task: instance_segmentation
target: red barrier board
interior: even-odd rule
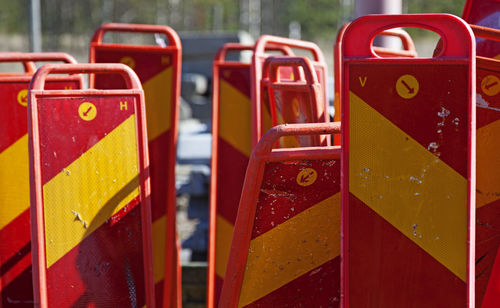
[[[213,66],[213,104],[212,153],[211,169],[215,171],[211,173],[210,208],[209,261],[208,270],[207,307],[217,307],[227,262],[236,214],[244,179],[245,172],[252,147],[251,140],[251,92],[250,64],[237,61],[226,61],[226,55],[230,52],[239,52],[245,50],[252,50],[253,46],[249,46],[232,43],[228,43],[221,48],[215,58]],[[278,47],[268,46],[267,50],[290,54],[290,50],[284,47]]]
[[[462,16],[463,19],[470,24],[472,24],[495,29],[500,29],[499,16],[500,18],[500,2],[496,0],[467,0],[465,4]],[[476,38],[476,49],[477,55],[492,58],[496,58],[500,57],[500,42],[489,40],[482,38]]]
[[[342,112],[342,182],[342,289],[343,307],[474,307],[475,186],[475,53],[472,33],[467,24],[455,16],[444,14],[423,15],[373,15],[360,18],[348,26],[342,41],[343,67]],[[440,35],[445,47],[437,57],[425,59],[381,58],[375,56],[370,47],[371,38],[384,29],[403,26],[419,27],[435,31]]]
[[[385,36],[396,37],[400,39],[402,43],[403,50],[393,50],[386,48],[375,46],[372,47],[374,51],[378,56],[385,57],[416,57],[417,55],[413,41],[407,32],[401,29],[387,29],[378,35]],[[339,30],[333,50],[334,70],[334,114],[334,121],[340,121],[341,117],[340,90],[341,92],[341,43],[345,30],[350,23],[346,23]],[[341,141],[341,135],[334,135],[334,145],[340,145]]]
[[[149,172],[144,95],[138,78],[127,66],[119,64],[65,64],[57,65],[49,64],[38,70],[30,86],[28,121],[29,135],[33,270],[35,306],[43,307],[105,307],[116,306],[133,307],[155,307],[153,277]],[[120,74],[126,81],[127,89],[115,90],[46,90],[44,86],[47,76],[52,73],[97,73]]]
[[[164,303],[166,307],[179,307],[181,303],[181,273],[179,256],[180,244],[177,239],[176,220],[175,170],[178,116],[180,89],[181,57],[181,44],[178,35],[170,27],[153,25],[115,24],[103,24],[94,34],[90,48],[90,63],[124,63],[133,69],[141,80],[145,95],[147,111],[147,123],[151,169],[150,169],[152,196],[154,265],[157,305]],[[117,32],[124,33],[131,32],[147,34],[161,34],[166,36],[168,45],[164,47],[147,45],[115,44],[103,43],[103,35],[108,32]],[[99,89],[114,88],[123,88],[123,82],[119,77],[105,76],[91,77],[91,84]]]
[[[276,126],[266,133],[253,151],[246,174],[244,186],[238,212],[230,254],[219,307],[338,307],[340,302],[340,147],[311,147],[280,149],[272,149],[280,137],[305,135],[316,136],[341,132],[339,122],[315,124],[292,124]]]
[[[27,115],[28,88],[35,69],[33,61],[59,61],[71,63],[77,63],[72,57],[63,53],[0,53],[0,62],[17,62],[25,66],[26,70],[25,74],[0,74],[0,129],[1,133],[0,142],[0,263],[1,270],[0,279],[0,293],[1,301],[0,306],[9,306],[17,303],[22,306],[33,306],[30,229],[29,200],[29,171],[28,156]],[[47,89],[81,88],[82,83],[81,76],[54,76],[47,80]]]
[[[318,81],[322,87],[323,95],[323,107],[326,113],[328,106],[326,82],[327,78],[327,69],[323,54],[317,45],[311,42],[267,35],[263,35],[258,40],[255,45],[252,57],[251,74],[251,91],[252,143],[252,147],[254,147],[269,127],[269,122],[266,123],[265,107],[269,105],[265,94],[266,90],[263,84],[263,75],[264,63],[268,56],[265,51],[267,46],[271,45],[276,46],[283,46],[288,48],[292,48],[311,53],[312,57],[311,63],[317,76]]]
[[[262,84],[264,89],[268,90],[268,102],[271,115],[271,125],[299,123],[325,123],[330,121],[329,116],[325,109],[323,89],[319,83],[315,72],[311,62],[306,57],[277,57],[273,56],[266,59],[264,66]],[[328,139],[323,136],[285,136],[279,140],[279,147],[283,148],[305,146],[331,145]],[[283,80],[282,74],[289,71],[284,69],[291,70],[291,78],[287,78]]]
[[[492,58],[477,57],[477,89],[476,105],[477,109],[477,144],[476,148],[477,154],[477,179],[476,202],[476,274],[476,306],[485,308],[497,306],[500,301],[500,293],[499,284],[500,274],[497,269],[500,265],[500,256],[499,252],[500,244],[500,201],[497,194],[499,181],[498,172],[500,165],[500,161],[495,153],[498,146],[498,138],[500,134],[500,99],[498,83],[500,76],[500,61]],[[500,40],[500,30],[493,29],[476,26],[471,26],[477,38]]]

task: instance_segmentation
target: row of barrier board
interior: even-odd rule
[[[2,188],[6,193],[1,193],[0,260],[2,268],[0,290],[2,306],[20,305],[30,307],[36,302],[42,306],[105,305],[121,303],[125,306],[150,306],[181,307],[179,248],[175,225],[175,157],[180,88],[181,50],[179,37],[170,27],[161,26],[118,24],[105,24],[96,31],[90,47],[90,62],[125,63],[136,72],[123,65],[84,65],[72,67],[48,67],[34,76],[36,63],[58,62],[77,63],[71,56],[61,53],[1,53],[0,62],[22,63],[25,73],[0,73],[0,83],[4,120],[0,156]],[[140,46],[104,43],[103,38],[106,32],[158,33],[166,37],[168,46]],[[38,137],[31,137],[31,169],[28,162],[28,124]],[[90,89],[84,91],[81,73],[89,73]],[[28,123],[29,94],[33,92],[31,114],[36,121]],[[37,90],[28,91],[32,78],[39,82]],[[149,152],[143,149],[143,140],[149,143]],[[148,138],[143,137],[146,121]],[[144,98],[149,112],[145,114]],[[154,282],[154,289],[149,286],[150,280]],[[117,163],[124,170],[116,170]]]
[[[33,292],[25,292],[33,289],[32,280],[31,236],[30,231],[30,198],[28,150],[28,133],[27,116],[28,94],[29,85],[35,70],[35,61],[55,61],[69,63],[77,63],[72,57],[63,53],[41,53],[37,54],[17,53],[0,53],[0,62],[16,62],[24,64],[25,74],[0,74],[0,111],[2,136],[0,142],[0,184],[2,191],[0,195],[0,261],[1,272],[0,283],[1,302],[2,306],[8,306],[11,302],[28,303],[33,302]],[[81,76],[52,76],[46,80],[46,88],[51,90],[60,89],[80,89],[82,85]]]
[[[500,258],[497,222],[496,126],[498,121],[496,97],[500,92],[500,65],[486,43],[476,45],[490,58],[476,56],[474,37],[499,42],[500,31],[469,25],[451,14],[364,16],[342,30],[336,49],[340,85],[336,97],[341,106],[342,147],[338,146],[340,123],[327,123],[326,66],[321,53],[313,43],[265,36],[253,46],[227,45],[214,61],[214,119],[211,200],[211,220],[207,306],[212,307],[325,306],[364,307],[495,307],[500,299]],[[51,306],[107,305],[180,307],[181,303],[178,246],[176,237],[174,172],[180,68],[180,42],[169,27],[107,24],[95,32],[90,53],[92,62],[122,62],[130,66],[107,64],[78,65],[66,54],[16,54],[27,73],[0,75],[0,87],[5,85],[5,132],[0,158],[2,187],[10,187],[9,194],[0,194],[11,207],[1,208],[2,302],[7,307],[14,301]],[[410,26],[435,30],[442,38],[434,58],[415,58],[414,48],[404,32],[390,32],[389,28]],[[103,44],[104,32],[164,33],[169,43],[167,47]],[[401,37],[406,50],[400,53],[370,46],[373,38],[380,34]],[[252,64],[224,61],[227,51],[253,50]],[[74,64],[44,66],[33,75],[36,61],[60,61]],[[294,56],[293,48],[312,52],[312,59]],[[90,90],[82,89],[81,73],[90,74]],[[25,174],[13,181],[10,174]],[[473,16],[470,4],[464,12]],[[284,123],[319,123],[280,125]],[[112,168],[117,164],[128,168]]]
[[[478,41],[488,46],[484,39],[498,41],[500,31],[467,25],[462,19],[449,15],[430,15],[370,16],[360,18],[348,27],[341,41],[341,85],[338,100],[342,102],[342,182],[342,204],[338,217],[318,216],[303,225],[319,204],[328,204],[327,197],[307,210],[297,221],[290,217],[290,207],[296,208],[300,202],[282,201],[292,198],[307,200],[297,183],[304,168],[314,166],[314,150],[335,153],[336,148],[273,149],[279,136],[307,134],[305,130],[328,131],[321,125],[292,125],[273,128],[255,147],[246,173],[219,307],[315,306],[338,306],[341,300],[344,307],[496,307],[500,301],[500,264],[497,215],[496,128],[498,119],[496,101],[499,67],[498,60],[476,56],[473,30]],[[435,30],[441,37],[441,43],[433,58],[418,59],[410,52],[384,55],[369,45],[373,38],[384,30],[402,26],[418,27]],[[342,225],[342,265],[336,281],[329,281],[328,287],[337,286],[338,290],[329,290],[326,297],[321,297],[322,284],[327,278],[328,262],[313,265],[334,246],[335,226]],[[323,248],[308,256],[310,242],[323,243]],[[310,272],[302,272],[298,264],[305,260],[310,267]],[[315,230],[323,224],[320,217],[332,224]],[[315,196],[319,193],[312,187],[308,192]],[[331,135],[339,127],[329,126]],[[329,159],[320,155],[325,164]],[[314,292],[307,287],[314,285]]]
[[[271,36],[262,36],[253,47],[236,44],[227,44],[221,48],[215,58],[213,68],[213,106],[212,153],[210,199],[210,220],[207,307],[217,307],[226,269],[236,216],[245,174],[252,149],[261,136],[262,131],[266,131],[271,127],[289,120],[296,121],[323,122],[328,120],[325,82],[326,78],[326,65],[320,49],[314,43]],[[249,50],[253,52],[251,64],[225,60],[228,52],[239,52],[243,50]],[[309,52],[312,60],[294,57],[292,48]],[[307,120],[298,118],[304,108],[310,110]],[[293,106],[280,105],[281,100],[294,99]],[[297,86],[298,82],[303,80],[307,77],[306,85]],[[282,57],[271,57],[271,52],[282,54]],[[287,142],[298,143],[290,138]],[[285,89],[287,82],[290,89]]]

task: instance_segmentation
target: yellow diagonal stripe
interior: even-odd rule
[[[478,129],[476,134],[477,142],[477,183],[476,204],[477,208],[481,207],[494,201],[500,199],[500,141],[500,119]]]
[[[226,269],[227,264],[232,241],[234,228],[232,224],[220,215],[216,215],[216,234],[215,249],[216,253],[215,270],[216,274],[220,277],[225,277]]]
[[[219,109],[219,135],[227,142],[246,156],[250,156],[252,147],[251,146],[251,110],[250,99],[227,82],[223,80],[220,80]]]
[[[131,116],[47,183],[43,187],[44,211],[47,269],[88,236],[139,194],[139,186],[135,115]]]
[[[152,223],[153,245],[153,258],[154,280],[155,284],[159,282],[164,279],[165,271],[165,256],[166,234],[166,216],[164,215]]]
[[[29,208],[30,203],[29,190],[29,175],[28,152],[28,135],[23,136],[8,148],[3,151],[0,155],[0,229],[2,229],[14,219]]]
[[[340,255],[340,192],[319,203],[254,239],[250,243],[249,252],[238,306],[242,307],[253,302],[330,260]]]
[[[143,87],[145,95],[147,123],[148,139],[152,140],[170,129],[171,124],[172,92],[173,89],[172,84],[172,74],[173,70],[171,65],[169,67],[153,77],[144,83]]]
[[[351,92],[350,96],[349,157],[349,191],[362,201],[461,279],[466,282],[467,240],[467,180],[425,148]]]

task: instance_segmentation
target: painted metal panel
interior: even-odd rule
[[[342,41],[342,76],[344,83],[342,90],[342,176],[342,231],[343,237],[342,260],[342,307],[474,307],[475,187],[475,53],[472,33],[468,25],[455,16],[443,14],[424,15],[386,15],[361,17],[347,28]],[[380,58],[374,55],[369,44],[371,39],[382,30],[402,26],[420,27],[436,31],[440,35],[445,47],[437,57],[424,59]]]
[[[238,211],[228,264],[219,307],[338,307],[340,303],[340,147],[327,146],[278,149],[273,149],[280,137],[307,135],[318,136],[340,132],[340,123],[291,124],[276,126],[266,133],[253,151],[246,174],[244,187]]]
[[[21,63],[25,68],[25,74],[14,74],[4,73],[0,74],[0,209],[0,289],[1,305],[7,307],[13,305],[27,307],[33,307],[31,248],[29,204],[29,178],[27,122],[27,106],[29,85],[35,69],[35,61],[57,61],[69,63],[77,63],[72,57],[64,53],[0,53],[0,62]],[[47,89],[63,89],[68,88],[79,89],[82,85],[81,76],[55,76],[47,80]]]
[[[120,64],[49,64],[37,71],[30,86],[28,109],[28,131],[29,137],[33,270],[35,305],[42,307],[67,307],[82,306],[113,307],[117,305],[135,307],[155,307],[153,280],[149,170],[145,116],[144,95],[138,78],[127,66]],[[120,74],[126,81],[127,89],[117,90],[45,90],[46,77],[52,73],[97,73]]]
[[[135,71],[141,81],[145,94],[148,138],[149,142],[151,186],[152,192],[151,197],[153,221],[153,236],[154,264],[157,304],[169,307],[180,307],[182,299],[181,292],[181,272],[179,256],[180,244],[177,238],[176,223],[176,202],[175,179],[176,145],[177,141],[181,64],[181,45],[179,37],[174,30],[167,26],[151,25],[121,24],[103,24],[94,34],[90,47],[90,63],[122,63],[127,65]],[[161,34],[167,38],[167,46],[162,46],[104,43],[103,38],[105,34],[111,32],[153,34]],[[91,85],[100,89],[115,89],[124,88],[123,79],[118,76],[97,76],[91,76]]]

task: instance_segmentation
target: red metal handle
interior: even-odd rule
[[[416,51],[416,49],[413,41],[408,33],[402,29],[387,29],[389,30],[385,30],[378,35],[396,37],[400,39],[404,50],[409,51]]]
[[[278,71],[280,67],[289,67],[302,68],[305,76],[306,82],[309,84],[317,84],[318,82],[316,74],[310,60],[304,57],[268,57],[264,63],[263,70],[263,78],[269,77],[270,81],[274,83],[279,81],[279,76]]]
[[[309,135],[316,135],[339,134],[341,131],[341,122],[331,122],[329,123],[316,123],[294,124],[282,124],[273,127],[264,134],[256,147],[253,155],[265,155],[272,151],[273,145],[277,142],[279,138],[286,136]]]
[[[133,70],[126,65],[120,63],[112,64],[108,63],[102,64],[87,63],[85,64],[47,64],[38,69],[34,77],[33,77],[31,89],[34,90],[43,90],[48,74],[70,74],[89,73],[112,74],[120,74],[124,79],[128,89],[142,89],[139,79]]]
[[[171,28],[167,26],[161,25],[134,24],[116,23],[107,23],[100,26],[94,33],[92,37],[91,42],[99,45],[103,43],[103,37],[106,32],[115,32],[138,33],[156,33],[163,34],[167,37],[169,46],[174,46],[181,49],[181,44],[180,39],[175,31]]]
[[[374,37],[383,31],[391,28],[406,27],[414,27],[423,28],[435,32],[440,35],[443,42],[443,51],[437,56],[444,57],[462,57],[472,55],[475,47],[472,42],[473,35],[469,26],[460,18],[450,14],[408,14],[404,15],[367,15],[359,18],[350,24],[347,29],[342,40],[343,51],[344,57],[378,57],[373,51],[372,46]],[[464,40],[464,37],[470,37],[470,40]]]
[[[71,63],[76,64],[77,62],[72,56],[66,53],[60,52],[52,52],[30,53],[22,53],[15,52],[11,53],[0,53],[0,62],[15,62],[34,61],[32,62],[39,61],[60,61],[66,63]]]
[[[470,24],[470,26],[475,36],[489,40],[500,41],[500,30],[476,25]]]
[[[66,63],[78,63],[71,55],[61,52],[52,52],[32,53],[10,52],[0,53],[0,62],[22,62],[26,74],[33,74],[36,70],[36,65],[32,62],[39,61],[60,61]]]
[[[395,37],[400,39],[403,46],[403,50],[399,50],[391,49],[383,47],[376,46],[372,46],[373,51],[379,56],[388,57],[394,56],[405,57],[417,57],[416,49],[412,39],[408,33],[402,29],[387,29],[377,35],[380,36],[384,36]]]
[[[267,35],[262,35],[258,40],[255,45],[255,50],[254,54],[257,56],[264,56],[264,52],[266,48],[266,46],[270,44],[278,46],[286,46],[299,49],[304,50],[310,51],[315,61],[324,63],[325,61],[323,55],[321,51],[317,45],[311,42],[280,37]]]
[[[225,43],[223,47],[219,49],[215,57],[214,61],[225,61],[226,56],[229,52],[238,51],[243,51],[247,50],[250,51],[254,49],[254,45],[246,45],[238,43]],[[281,46],[269,45],[265,47],[265,51],[276,51],[281,52],[285,55],[289,55],[289,56],[293,55],[293,51],[287,46]]]

